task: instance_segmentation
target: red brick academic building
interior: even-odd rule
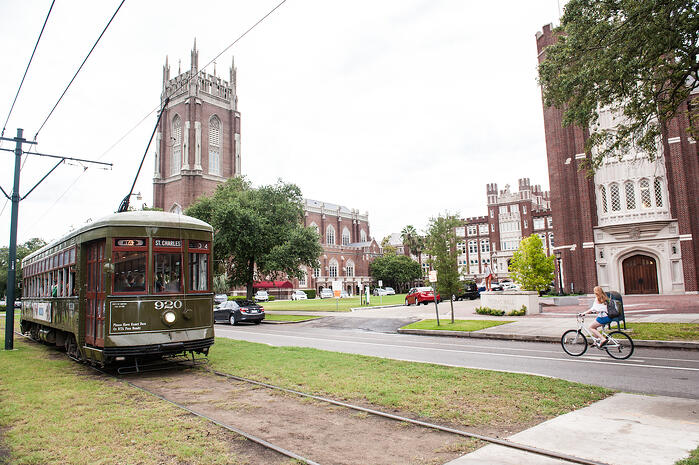
[[[605,161],[591,179],[580,166],[590,155],[584,148],[589,132],[588,128],[562,127],[562,111],[552,107],[543,107],[548,162],[553,230],[556,240],[555,249],[562,252],[562,280],[566,291],[591,292],[595,284],[626,294],[659,294],[698,293],[699,250],[696,239],[699,235],[699,156],[696,142],[687,134],[689,102],[687,102],[664,129],[656,160],[650,161],[637,153],[627,153],[622,158]],[[546,47],[556,41],[550,24],[536,34],[539,61],[543,61]],[[602,111],[598,123],[604,128],[613,128],[615,115]]]

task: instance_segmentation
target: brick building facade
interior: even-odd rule
[[[164,110],[156,135],[156,146],[155,168],[153,179],[153,205],[166,211],[181,212],[202,195],[211,194],[217,185],[241,173],[241,143],[240,134],[241,124],[236,91],[236,69],[233,63],[229,70],[229,82],[215,74],[198,73],[198,53],[195,40],[191,55],[190,69],[170,79],[170,68],[167,58],[163,70],[163,88],[161,96],[161,105],[168,96],[170,100]]]
[[[323,254],[320,258],[320,268],[304,271],[307,279],[293,280],[294,288],[313,289],[332,288],[332,281],[341,281],[343,289],[350,295],[357,295],[360,287],[370,283],[369,264],[382,253],[381,248],[370,235],[370,227],[367,213],[361,213],[357,210],[334,204],[304,199],[304,227],[315,227],[320,236]]]
[[[529,178],[520,178],[518,182],[519,191],[512,192],[507,184],[504,190],[498,190],[497,184],[487,184],[486,189],[488,212],[486,216],[467,218],[463,221],[463,226],[456,227],[457,247],[459,252],[458,263],[462,276],[468,279],[478,280],[484,276],[485,267],[489,265],[499,279],[509,277],[509,263],[521,240],[532,234],[539,234],[548,256],[552,253],[554,244],[549,192],[543,191],[539,185],[531,185]]]
[[[598,284],[609,290],[617,290],[625,294],[698,292],[699,288],[698,274],[699,250],[694,239],[699,233],[699,212],[696,205],[699,194],[699,160],[696,142],[688,136],[687,102],[664,129],[656,160],[650,161],[641,154],[627,153],[620,159],[606,160],[591,178],[581,166],[590,155],[585,150],[589,129],[562,125],[562,111],[552,107],[543,107],[556,250],[561,251],[563,284],[566,291],[590,292]],[[539,61],[544,60],[545,48],[556,41],[550,24],[536,34]],[[602,128],[613,128],[616,115],[602,110],[598,122]]]

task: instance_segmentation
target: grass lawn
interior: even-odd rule
[[[644,340],[666,340],[670,341],[674,340],[681,341],[699,341],[699,324],[693,323],[627,323],[627,328],[632,329],[631,335],[633,339]],[[617,326],[613,324],[613,329]]]
[[[404,304],[406,294],[396,294],[382,297],[372,296],[370,300],[371,304],[369,306],[361,305],[359,296],[341,299],[314,299],[291,301],[275,301],[262,303],[266,310],[293,311],[322,311],[326,312],[345,311],[350,311],[351,308],[364,307],[370,307],[382,305]]]
[[[211,368],[257,380],[317,394],[360,403],[368,402],[384,409],[394,409],[452,422],[466,426],[491,426],[504,427],[511,424],[536,423],[585,406],[610,395],[612,390],[543,377],[416,363],[297,347],[277,347],[222,338],[218,338],[209,355]]]
[[[292,321],[296,322],[301,321],[307,321],[319,318],[322,318],[320,317],[310,315],[306,316],[302,315],[293,315],[277,314],[273,314],[265,313],[265,320],[274,321]]]
[[[455,320],[453,325],[448,317],[445,319],[440,319],[440,325],[437,327],[437,319],[432,319],[422,320],[402,327],[401,329],[414,329],[435,330],[458,331],[476,331],[487,328],[514,322],[512,321],[473,320]]]
[[[122,383],[93,377],[91,371],[67,358],[51,348],[28,342],[18,337],[14,342],[15,351],[0,351],[0,439],[0,452],[4,447],[10,450],[9,464],[54,464],[136,463],[146,465],[175,464],[241,464],[246,462],[232,454],[226,445],[233,438],[221,429],[156,398],[129,387]],[[0,463],[4,463],[1,452]]]

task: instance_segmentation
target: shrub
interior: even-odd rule
[[[501,316],[505,315],[505,311],[504,310],[500,310],[494,309],[487,307],[478,307],[475,309],[476,313],[486,315]]]
[[[6,306],[4,305],[0,305],[0,312],[2,312],[6,311]]]
[[[270,301],[270,302],[275,300],[275,297],[271,295],[268,296],[268,301]]]
[[[315,299],[316,297],[316,291],[315,289],[311,289],[309,290],[303,290],[304,293],[306,293],[308,299]]]
[[[231,301],[236,301],[247,300],[247,297],[245,296],[228,296],[228,300]]]
[[[522,305],[521,309],[517,310],[513,310],[506,314],[509,316],[524,316],[526,313],[527,308],[526,305]]]

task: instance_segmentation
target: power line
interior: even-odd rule
[[[39,133],[53,113],[56,108],[62,99],[88,59],[95,48],[120,9],[123,4],[124,4],[125,0],[122,0],[118,7],[101,33],[95,42],[73,77],[70,81],[65,89],[52,109],[34,136],[34,140],[36,140]]]
[[[4,137],[5,130],[10,117],[18,97],[21,89],[34,56],[48,20],[56,0],[53,0],[49,9],[33,50],[23,76],[16,94],[7,117],[2,130],[0,137]]]

